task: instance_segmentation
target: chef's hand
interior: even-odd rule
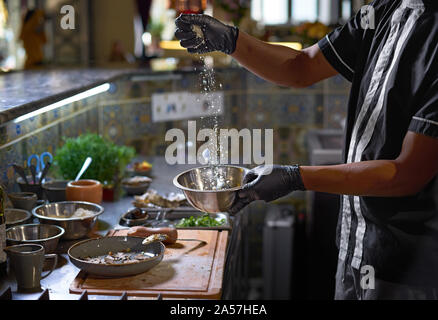
[[[213,18],[207,15],[197,14],[182,14],[176,19],[175,23],[177,27],[175,34],[176,38],[180,41],[182,47],[187,48],[189,53],[195,53],[202,54],[214,51],[220,51],[227,54],[232,54],[235,50],[239,31],[237,27],[228,26]],[[196,28],[203,36],[197,35]]]
[[[275,165],[273,166],[260,166],[248,172],[243,179],[244,186],[242,190],[238,192],[236,199],[230,211],[231,214],[236,214],[253,201],[262,200],[270,202],[285,196],[294,191],[305,191],[306,189],[302,180],[299,166],[283,166]]]

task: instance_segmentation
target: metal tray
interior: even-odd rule
[[[150,205],[152,206],[144,207],[136,207],[142,210],[149,212],[147,213],[158,212],[169,212],[173,211],[180,212],[196,212],[197,210],[190,206],[183,206],[175,208],[167,208],[155,206]]]
[[[141,225],[147,227],[174,227],[184,218],[188,218],[192,216],[197,217],[202,216],[204,213],[198,211],[194,211],[193,208],[179,208],[177,209],[160,209],[162,210],[153,209],[155,210],[143,209],[148,213],[149,217],[146,223]],[[225,219],[225,224],[220,226],[212,227],[177,227],[177,229],[194,230],[231,230],[232,228],[230,217],[228,213],[218,213],[216,214],[210,214],[213,218],[218,219]],[[119,224],[123,227],[127,226],[120,220]]]

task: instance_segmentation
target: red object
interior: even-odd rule
[[[181,14],[202,14],[206,8],[207,6],[207,1],[205,0],[177,0],[175,6],[175,8],[178,13],[178,15]]]
[[[189,10],[185,10],[180,12],[182,14],[200,14],[203,12],[201,11],[195,11]]]
[[[104,186],[103,191],[103,201],[107,202],[111,202],[115,201],[115,196],[114,188],[105,188]]]

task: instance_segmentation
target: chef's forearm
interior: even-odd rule
[[[319,166],[301,167],[301,173],[304,184],[307,190],[330,193],[334,194],[364,196],[383,197],[399,197],[413,195],[420,191],[424,185],[425,181],[418,181],[415,176],[416,174],[414,170],[410,171],[402,165],[396,161],[383,160],[377,161],[365,161],[356,163],[331,166]]]
[[[259,40],[241,31],[238,38],[236,49],[232,56],[235,59],[251,72],[266,80],[280,85],[301,88],[309,86],[321,78],[315,73],[322,69],[315,65],[315,71],[312,70],[312,52],[315,50],[308,50],[298,51],[288,47],[284,46],[270,44]]]

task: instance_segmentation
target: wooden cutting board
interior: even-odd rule
[[[130,296],[149,297],[157,297],[160,293],[163,297],[176,298],[209,299],[221,299],[222,285],[228,237],[228,231],[182,230],[178,230],[178,239],[192,239],[196,241],[178,240],[176,244],[166,247],[163,260],[160,264],[145,273],[130,277],[105,279],[93,276],[81,271],[70,286],[70,292],[74,294],[81,294],[86,290],[89,294],[100,295],[120,295],[125,292]],[[107,236],[123,236],[127,235],[127,230],[111,231]]]

